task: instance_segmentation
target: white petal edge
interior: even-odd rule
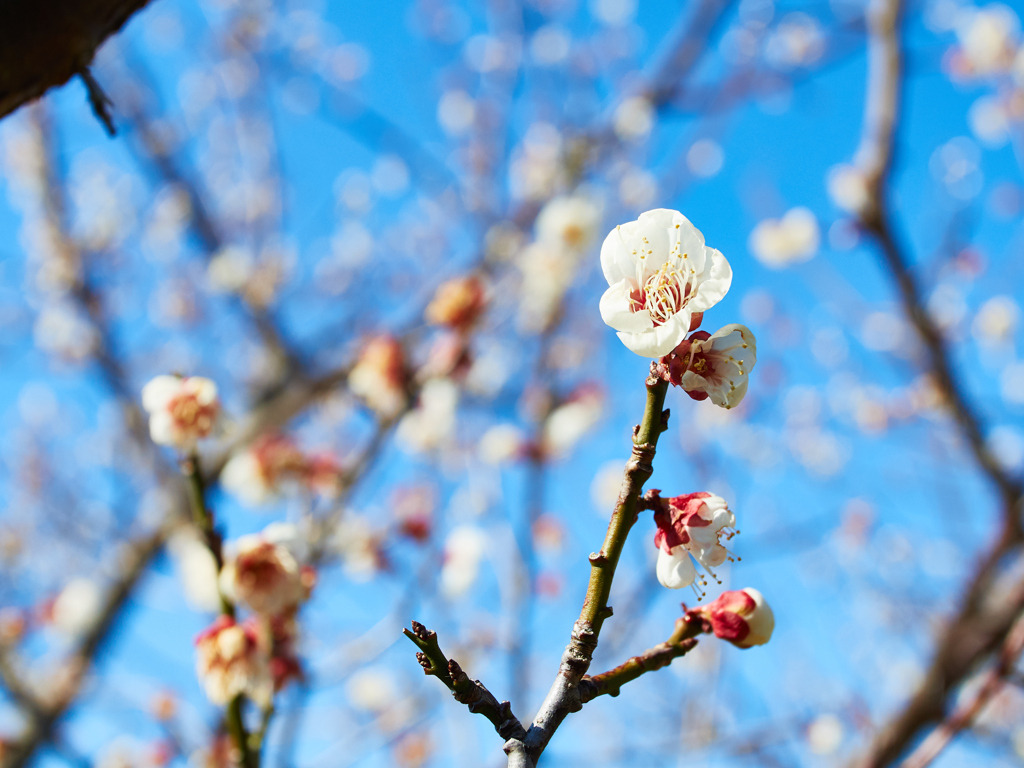
[[[631,311],[629,307],[629,298],[633,288],[633,283],[626,278],[608,288],[601,297],[599,308],[603,321],[608,325],[618,331],[633,333],[639,333],[655,328],[648,310]]]
[[[166,408],[169,402],[180,393],[181,385],[181,379],[171,375],[159,375],[154,378],[143,387],[141,394],[143,406],[146,411],[152,413]]]
[[[688,308],[679,312],[662,325],[640,333],[632,333],[620,332],[616,334],[626,347],[636,354],[644,357],[653,358],[664,356],[673,350],[685,337],[689,329],[691,314]]]
[[[673,548],[671,555],[659,547],[656,569],[657,578],[662,585],[671,589],[678,589],[691,585],[696,577],[696,571],[688,552],[683,545]]]
[[[700,277],[699,285],[695,294],[686,307],[692,312],[704,312],[720,302],[730,289],[732,280],[732,272],[731,267],[722,253],[715,248],[705,247],[707,261]]]

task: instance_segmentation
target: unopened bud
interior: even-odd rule
[[[741,648],[746,648],[767,643],[770,639],[774,628],[774,618],[772,610],[758,590],[753,588],[746,588],[742,590],[727,591],[709,604],[689,611],[687,615],[705,621],[715,636],[728,641]]]

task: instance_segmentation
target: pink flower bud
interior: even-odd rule
[[[246,694],[259,704],[268,703],[273,689],[268,655],[259,642],[255,627],[249,623],[240,625],[230,616],[222,616],[196,638],[197,674],[210,702],[223,705],[239,694]]]
[[[767,643],[770,639],[774,628],[774,618],[772,610],[758,590],[753,588],[746,588],[741,590],[726,591],[708,605],[693,609],[686,614],[692,620],[700,620],[706,623],[715,636],[728,641],[740,648],[746,648]]]
[[[356,364],[349,374],[348,385],[351,392],[365,401],[369,407],[382,416],[389,418],[397,415],[405,407],[407,399],[407,373],[404,350],[396,339],[386,335],[374,338],[364,347]]]
[[[428,322],[434,325],[446,326],[456,330],[466,330],[473,325],[482,313],[486,305],[486,293],[484,285],[480,278],[471,275],[452,279],[442,284],[437,290],[433,299],[426,309],[425,315]]]

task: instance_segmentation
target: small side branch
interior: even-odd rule
[[[479,681],[470,680],[457,662],[446,657],[439,647],[436,634],[418,622],[412,621],[412,629],[403,628],[403,633],[421,650],[416,654],[425,674],[436,677],[449,688],[457,701],[466,705],[471,712],[481,714],[491,722],[497,732],[506,742],[513,740],[521,743],[526,735],[525,729],[512,712],[510,702],[506,701],[501,702]]]
[[[81,68],[78,73],[86,87],[90,104],[94,114],[104,127],[109,137],[116,137],[116,129],[111,112],[113,103],[95,78],[88,66]]]
[[[647,673],[668,666],[675,659],[684,655],[698,645],[694,635],[699,633],[701,629],[699,622],[687,621],[683,616],[677,619],[673,635],[667,640],[630,659],[612,670],[593,676],[585,676],[579,684],[580,702],[586,703],[601,695],[618,696],[623,685],[634,680]]]

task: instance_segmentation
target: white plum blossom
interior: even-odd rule
[[[820,231],[816,217],[808,208],[798,207],[787,211],[780,219],[767,219],[760,222],[752,231],[749,240],[749,247],[754,256],[763,264],[770,268],[780,268],[808,260],[814,256],[820,244]]]
[[[834,203],[843,210],[852,214],[859,215],[867,211],[870,206],[871,196],[866,175],[861,169],[854,165],[846,164],[841,164],[832,168],[827,179],[828,192]]]
[[[705,245],[703,235],[680,212],[664,209],[657,209],[641,214],[637,220],[617,227],[609,233],[601,249],[601,265],[609,287],[601,298],[600,307],[603,320],[618,332],[618,336],[631,351],[645,357],[658,357],[668,354],[685,338],[694,320],[721,300],[729,289],[732,278],[731,266],[720,252]]]
[[[536,332],[544,330],[556,316],[563,297],[571,285],[576,265],[574,260],[566,257],[565,253],[552,243],[538,240],[524,249],[516,261],[522,278],[518,319],[519,327],[525,332]]]
[[[440,576],[441,591],[449,598],[457,598],[464,594],[473,584],[478,576],[480,563],[485,553],[487,540],[485,533],[476,526],[465,525],[454,528],[449,534],[444,544],[444,558]]]
[[[1013,298],[1007,295],[997,295],[988,300],[980,307],[974,320],[972,329],[975,336],[982,341],[990,343],[1004,342],[1012,340],[1019,320],[1020,310]]]
[[[225,705],[238,695],[245,694],[260,706],[269,706],[273,691],[273,683],[269,655],[260,643],[256,629],[251,623],[237,624],[233,618],[223,615],[196,638],[196,665],[197,675],[208,698],[214,704]]]
[[[305,455],[290,438],[277,434],[269,434],[261,437],[245,450],[233,454],[223,469],[221,480],[223,488],[236,497],[246,506],[255,507],[271,501],[287,485],[296,483],[317,493],[330,497],[336,492],[341,470],[334,458],[326,454]]]
[[[78,637],[88,630],[98,617],[101,609],[102,594],[98,585],[89,578],[78,577],[70,580],[53,603],[50,615],[53,627],[69,638]]]
[[[298,532],[293,525],[276,524],[268,527],[262,533],[246,535],[225,547],[225,562],[220,575],[220,589],[231,601],[242,601],[260,615],[273,617],[291,613],[307,598],[312,584],[312,571],[301,567],[296,556],[299,552]]]
[[[233,454],[222,471],[221,482],[224,489],[250,507],[265,504],[277,494],[279,482],[286,476],[301,473],[305,465],[304,456],[288,438],[278,435],[267,435],[258,440],[246,450]]]
[[[333,546],[341,557],[344,571],[347,577],[356,582],[362,583],[370,580],[382,565],[380,533],[375,532],[365,517],[348,512],[342,519],[332,540]]]
[[[616,135],[624,141],[638,141],[646,138],[653,128],[655,116],[654,107],[650,99],[644,96],[633,96],[623,100],[616,109],[614,114],[613,125]]]
[[[428,452],[437,448],[451,440],[454,434],[456,414],[459,397],[458,387],[448,378],[431,378],[423,385],[416,408],[404,416],[398,426],[397,437],[403,446],[415,452]]]
[[[1011,8],[999,3],[993,3],[981,8],[965,8],[959,15],[955,28],[959,46],[955,53],[954,69],[956,74],[966,77],[984,77],[1008,71],[1014,61],[1020,28],[1019,19]]]
[[[352,675],[346,686],[346,691],[349,700],[355,708],[372,713],[379,714],[390,708],[400,697],[399,687],[391,670],[383,666],[375,666],[362,669]]]
[[[568,256],[577,256],[589,250],[597,239],[601,222],[601,208],[590,198],[581,194],[556,197],[547,203],[537,216],[535,227],[535,234],[537,241],[557,246]]]
[[[497,466],[512,461],[521,453],[526,443],[526,437],[519,428],[511,424],[498,424],[488,429],[482,436],[478,444],[478,454],[485,463]]]
[[[756,341],[752,332],[744,325],[730,324],[711,335],[704,331],[698,331],[661,359],[655,369],[665,380],[684,389],[693,400],[709,399],[717,406],[729,409],[739,405],[747,392],[749,374],[756,362]]]
[[[698,577],[691,557],[709,571],[729,559],[729,552],[721,543],[721,537],[731,538],[736,521],[725,500],[711,493],[701,492],[668,498],[656,497],[657,505],[654,517],[657,527],[654,542],[658,550],[656,572],[660,583],[665,587],[676,589],[692,585]]]
[[[807,740],[810,751],[816,755],[826,755],[833,754],[840,746],[844,737],[844,728],[841,720],[833,714],[826,713],[818,716],[807,726]]]
[[[747,648],[767,643],[772,636],[775,622],[772,610],[758,590],[753,588],[747,588],[740,590],[726,591],[708,605],[688,611],[688,618],[700,618],[715,636],[728,641],[740,648]]]
[[[177,532],[168,540],[168,548],[175,561],[175,565],[187,604],[194,610],[212,613],[220,610],[220,594],[217,586],[218,574],[218,566],[209,548],[196,534],[194,528],[188,527]]]
[[[152,440],[157,444],[171,446],[184,450],[194,450],[197,441],[208,436],[216,424],[220,409],[216,385],[211,380],[201,377],[181,377],[169,375],[160,375],[151,380],[142,390],[142,401],[144,409],[150,414],[150,432]]]
[[[545,421],[542,438],[542,448],[545,455],[556,456],[567,456],[582,437],[599,421],[603,408],[603,398],[599,390],[592,386],[584,386],[579,389],[564,403],[553,410]]]

